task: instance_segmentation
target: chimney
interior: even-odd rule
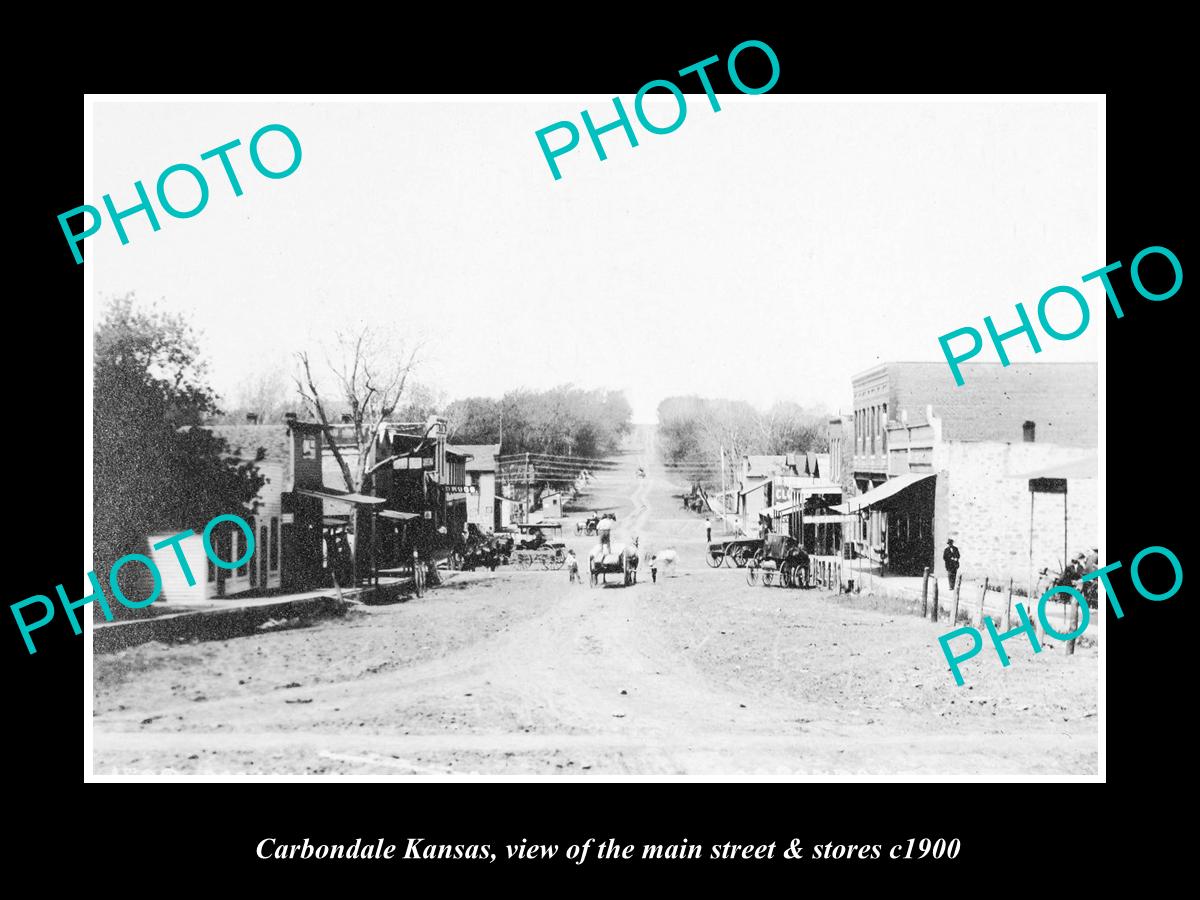
[[[1035,423],[1032,421],[1025,421],[1023,424],[1023,438],[1024,442],[1035,442]]]
[[[246,413],[246,420],[247,424],[258,424],[259,418],[258,413]]]

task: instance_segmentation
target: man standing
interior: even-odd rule
[[[707,516],[705,519],[706,538],[706,542],[711,542],[711,521]]]
[[[949,589],[953,590],[956,582],[956,578],[960,565],[960,551],[955,545],[953,539],[948,539],[946,548],[943,554],[943,559],[949,581]]]
[[[612,528],[615,524],[614,520],[607,514],[598,522],[598,529],[601,547],[603,552],[607,553],[611,552],[611,545],[610,541]]]
[[[658,567],[657,556],[656,554],[652,554],[649,559],[649,563],[652,579],[652,583],[656,583]]]

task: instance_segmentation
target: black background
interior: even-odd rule
[[[29,656],[12,621],[4,626],[8,681],[9,811],[30,834],[20,845],[53,884],[75,875],[155,888],[242,886],[244,874],[264,883],[347,887],[371,877],[401,889],[430,877],[528,883],[534,873],[586,884],[639,869],[662,879],[753,885],[747,876],[782,876],[787,887],[898,882],[976,886],[987,877],[1019,891],[1090,880],[1115,859],[1148,861],[1171,856],[1172,829],[1155,811],[1187,783],[1191,755],[1180,730],[1191,725],[1182,662],[1189,654],[1184,618],[1189,585],[1169,601],[1154,604],[1135,595],[1125,568],[1112,579],[1127,615],[1107,620],[1107,784],[993,784],[965,778],[954,784],[364,784],[84,784],[82,644],[60,615],[38,634],[38,654]],[[251,51],[223,43],[213,66],[156,64],[153,82],[121,68],[94,70],[95,91],[325,91],[598,93],[628,98],[644,83],[715,54],[723,61],[709,70],[719,97],[733,92],[722,65],[731,47],[750,37],[768,42],[779,56],[782,76],[772,93],[916,91],[1107,91],[1108,254],[1125,265],[1113,278],[1127,315],[1119,321],[1108,310],[1108,558],[1126,562],[1148,544],[1172,548],[1188,573],[1189,530],[1184,524],[1192,448],[1186,288],[1162,304],[1140,299],[1129,282],[1128,263],[1146,245],[1169,246],[1188,270],[1184,231],[1186,144],[1178,130],[1184,107],[1157,59],[1119,64],[1103,47],[1044,35],[984,58],[979,44],[867,44],[842,29],[701,28],[659,39],[636,27],[586,42],[580,28],[565,28],[553,38],[468,40],[418,30],[368,49],[334,29],[321,40]],[[80,347],[83,267],[76,266],[54,217],[84,202],[79,152],[84,106],[80,87],[63,83],[19,103],[36,136],[9,185],[18,189],[17,211],[10,211],[10,307],[5,379],[10,399],[7,603],[80,582],[83,445]],[[648,867],[633,862],[505,864],[259,862],[253,849],[260,839],[397,843],[416,835],[435,843],[577,843],[591,837],[622,842],[778,843],[771,863],[678,863]],[[926,836],[962,839],[962,851],[955,863],[794,863],[779,858],[788,841],[892,844]],[[738,60],[748,85],[767,80],[752,50]],[[92,867],[76,872],[63,861],[80,848]],[[693,76],[676,80],[690,93],[698,90]],[[543,165],[531,134],[531,165]]]

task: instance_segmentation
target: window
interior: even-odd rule
[[[886,453],[887,449],[887,406],[885,402],[881,408],[882,447],[883,452]]]
[[[274,572],[279,570],[280,547],[279,517],[271,517],[270,522],[269,561],[270,571]]]
[[[302,459],[316,459],[316,437],[313,435],[307,435],[302,437],[301,444],[301,455]]]
[[[266,525],[261,525],[259,531],[259,543],[256,549],[257,553],[258,565],[263,586],[266,586],[267,580],[266,574],[267,572],[268,549],[271,545],[268,539],[268,530]]]
[[[240,559],[246,554],[246,537],[239,527],[234,535],[235,545],[235,549],[230,561]],[[236,573],[237,577],[245,577],[248,573],[248,564],[243,564],[237,568]]]

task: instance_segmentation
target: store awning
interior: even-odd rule
[[[845,503],[838,506],[829,507],[831,511],[844,514],[852,513],[881,503],[897,497],[908,489],[919,483],[931,478],[935,477],[935,473],[907,473],[888,480],[880,486],[857,497],[851,498]]]
[[[766,508],[761,511],[760,515],[776,516],[781,515],[787,515],[796,510],[797,506],[794,502],[788,501],[789,502],[779,503]]]
[[[354,493],[339,493],[328,490],[296,489],[295,493],[323,500],[339,501],[353,505],[373,506],[385,503],[386,498],[375,497]]]
[[[378,510],[378,516],[385,518],[405,521],[421,517],[417,513],[403,512],[389,509]]]

